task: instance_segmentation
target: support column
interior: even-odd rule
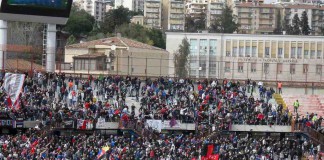
[[[46,72],[55,72],[55,62],[56,44],[56,24],[47,24],[47,38],[46,55]]]
[[[0,21],[0,69],[3,70],[5,69],[5,67],[6,53],[5,53],[7,42],[7,21],[1,20]]]

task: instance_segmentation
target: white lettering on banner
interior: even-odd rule
[[[297,59],[285,59],[269,58],[238,58],[238,60],[237,58],[238,62],[266,62],[281,63],[296,63],[298,62]]]
[[[163,129],[174,128],[180,128],[181,127],[180,124],[180,120],[176,120],[176,124],[175,125],[171,127],[170,124],[171,121],[169,120],[165,120],[161,123],[163,123]]]
[[[160,120],[146,120],[146,125],[154,130],[159,131],[157,132],[161,132],[163,125],[162,126],[162,121]]]

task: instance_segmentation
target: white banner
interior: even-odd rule
[[[162,121],[160,120],[146,120],[146,125],[154,130],[159,131],[157,132],[161,132],[163,125],[162,126]]]
[[[25,78],[25,74],[24,74],[6,73],[4,79],[4,84],[3,86],[6,92],[9,96],[13,106],[14,105],[15,105],[17,100],[18,100],[20,92],[21,92]]]
[[[172,127],[170,123],[172,121],[170,120],[165,120],[161,123],[163,124],[163,129],[176,128],[180,128],[180,120],[176,120],[176,121],[175,125],[174,123]]]

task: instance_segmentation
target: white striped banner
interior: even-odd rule
[[[9,96],[11,100],[13,105],[14,105],[18,104],[16,102],[18,99],[22,89],[25,78],[25,74],[7,73],[5,74],[4,83],[4,88],[6,92]]]

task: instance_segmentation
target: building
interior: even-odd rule
[[[144,12],[144,0],[135,0],[135,2],[134,11],[139,12],[145,13]]]
[[[287,24],[288,22],[290,25],[292,21],[295,14],[299,14],[298,15],[300,18],[302,14],[305,10],[306,11],[308,18],[308,22],[309,26],[311,29],[311,34],[314,35],[321,35],[321,27],[324,27],[324,6],[320,6],[311,4],[302,4],[298,5],[294,4],[281,4],[281,5],[283,9],[282,13],[284,13],[284,18]]]
[[[166,32],[166,47],[170,55],[169,67],[170,65],[169,75],[174,75],[174,70],[173,55],[177,50],[183,38],[187,38],[190,44],[190,57],[189,72],[191,77],[208,78],[216,78],[243,79],[251,78],[257,80],[289,81],[310,82],[324,82],[323,71],[323,63],[324,37],[320,36],[301,36],[279,35],[261,35],[239,34],[222,34],[200,33],[186,33]]]
[[[131,23],[142,25],[144,25],[144,16],[140,16],[142,15],[138,16],[133,16],[131,20]]]
[[[293,18],[296,13],[299,17],[300,18],[303,12],[306,11],[308,18],[308,22],[311,29],[311,35],[322,35],[321,27],[324,27],[324,6],[317,5],[311,4],[280,3],[270,4],[264,4],[256,2],[249,2],[245,3],[235,3],[233,10],[235,15],[238,15],[238,22],[240,25],[239,32],[245,34],[272,34],[277,25],[277,20],[280,15],[282,21],[284,19],[286,24],[291,24]]]
[[[115,0],[114,7],[116,9],[121,6],[125,7],[123,8],[127,8],[132,11],[133,11],[135,6],[135,0]]]
[[[106,10],[106,6],[108,3],[107,1],[103,0],[78,0],[73,3],[75,4],[81,9],[83,9],[88,13],[94,17],[96,21],[102,21]]]
[[[62,69],[66,73],[85,73],[100,74],[104,73],[107,74],[132,75],[137,76],[166,76],[168,73],[168,59],[169,55],[167,51],[153,46],[122,37],[112,37],[103,39],[80,43],[66,46],[65,49],[65,60],[63,64],[60,65],[64,67],[57,66],[57,69]],[[70,68],[70,66],[74,66]]]
[[[271,34],[275,28],[276,26],[276,15],[278,11],[276,5],[272,4],[263,4],[255,2],[256,3],[247,2],[249,3],[241,3],[235,4],[234,9],[233,9],[235,14],[237,15],[238,21],[236,21],[240,24],[239,31],[240,33],[247,34]]]
[[[158,28],[159,30],[162,26],[161,27],[162,13],[162,1],[160,0],[145,0],[144,5],[144,10],[145,24],[149,27]]]
[[[186,7],[186,14],[190,15],[192,17],[197,18],[195,17],[199,17],[203,14],[206,14],[208,7],[208,0],[187,0]]]
[[[207,16],[207,26],[209,27],[213,22],[218,17],[222,14],[222,12],[225,2],[224,0],[210,0],[208,5]]]
[[[162,18],[163,16],[162,22],[163,30],[176,31],[184,31],[185,21],[185,1],[183,0],[163,0],[163,7]]]

